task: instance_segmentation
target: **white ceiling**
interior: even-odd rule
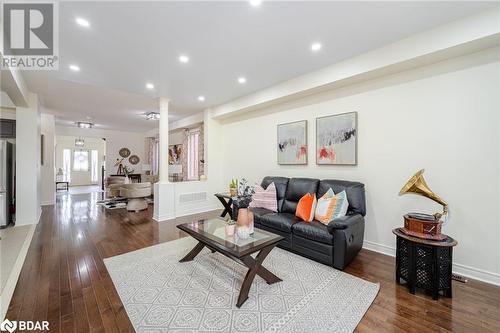
[[[252,7],[248,1],[233,2],[60,2],[60,71],[27,71],[25,76],[31,90],[39,94],[43,105],[55,112],[59,124],[68,124],[91,117],[101,128],[143,131],[156,127],[157,123],[145,120],[142,114],[157,109],[155,98],[161,96],[171,98],[173,119],[197,112],[297,76],[332,64],[412,35],[497,5],[493,2],[301,2],[276,2],[264,1],[260,7]],[[83,17],[91,23],[90,29],[75,25],[76,17]],[[317,53],[311,52],[310,45],[316,41],[322,42],[323,48]],[[190,63],[182,64],[177,59],[181,53],[190,56]],[[82,70],[77,73],[69,70],[69,64],[77,64]],[[155,83],[155,92],[145,89],[146,82]],[[248,82],[242,86],[236,81],[239,76],[245,76]],[[207,97],[205,102],[197,101],[199,94]]]

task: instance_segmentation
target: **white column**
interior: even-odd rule
[[[160,114],[159,127],[159,146],[160,150],[159,155],[159,183],[169,183],[168,166],[168,160],[169,138],[169,99],[160,96],[159,100],[159,110]]]

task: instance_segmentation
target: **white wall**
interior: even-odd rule
[[[128,159],[124,160],[124,164],[135,170],[135,173],[142,173],[142,164],[146,163],[144,153],[144,133],[105,130],[97,129],[82,129],[75,127],[56,126],[56,135],[89,137],[98,138],[106,138],[106,174],[116,174],[117,169],[114,165],[119,155],[118,153],[120,149],[125,147],[131,150],[131,155],[138,155],[141,161],[136,165],[131,165],[128,161]]]
[[[175,145],[182,144],[183,142],[184,134],[184,130],[182,129],[178,129],[180,130],[170,131],[169,134],[169,145]]]
[[[41,190],[40,146],[40,115],[37,95],[29,93],[29,107],[18,107],[16,110],[16,209],[16,225],[21,225],[38,223],[41,210],[40,206]]]
[[[48,114],[41,114],[41,133],[44,137],[44,163],[41,167],[41,205],[50,205],[55,204],[55,116]]]
[[[82,149],[89,151],[89,171],[73,171],[73,165],[71,165],[70,182],[70,186],[76,186],[97,184],[101,184],[101,167],[104,161],[104,157],[106,153],[106,145],[105,141],[99,138],[88,138],[82,137],[86,143]],[[73,152],[75,149],[75,140],[79,137],[71,136],[58,136],[56,138],[56,147],[55,152],[56,170],[63,167],[63,149],[69,149]],[[98,180],[95,182],[91,182],[91,150],[98,150]]]
[[[0,91],[0,107],[5,108],[14,108],[16,107],[9,96],[5,91]]]
[[[365,246],[389,254],[394,253],[395,239],[390,230],[403,224],[402,215],[410,211],[435,212],[442,208],[425,198],[410,195],[398,197],[399,189],[416,170],[426,168],[425,178],[432,189],[449,203],[452,216],[449,224],[445,226],[443,232],[457,239],[459,244],[455,249],[454,271],[500,285],[500,223],[499,202],[500,195],[499,132],[500,50],[496,48],[417,69],[307,97],[286,104],[225,120],[220,130],[224,155],[222,170],[225,184],[233,177],[245,177],[253,182],[259,182],[266,175],[343,179],[363,182],[366,186],[367,204]],[[357,111],[359,124],[358,166],[317,166],[315,162],[315,118],[352,111]],[[308,166],[278,166],[276,156],[276,125],[304,119],[308,120],[309,162]]]

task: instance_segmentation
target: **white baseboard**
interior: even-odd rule
[[[500,286],[500,274],[495,273],[476,268],[461,264],[457,263],[453,263],[453,272],[457,274],[461,275],[477,280],[495,285]]]
[[[500,286],[500,274],[487,271],[458,263],[454,262],[453,265],[453,273],[459,274],[472,279],[495,285]],[[393,247],[365,240],[364,243],[363,248],[369,250],[394,257],[397,250]]]
[[[26,225],[34,225],[38,224],[41,218],[42,213],[42,209],[40,209],[38,213],[38,218],[20,220],[16,219],[15,221],[15,225],[17,226]]]
[[[22,268],[36,227],[34,223],[30,228],[24,241],[20,251],[11,272],[1,293],[0,298],[0,316],[2,322],[5,318],[5,316],[16,286]]]
[[[203,206],[189,209],[185,209],[177,211],[176,212],[176,217],[180,217],[197,214],[209,212],[222,209],[219,205],[207,205]]]
[[[368,241],[365,240],[364,243],[363,248],[369,250],[387,255],[394,257],[396,252],[394,248],[386,245],[380,244],[374,242]]]
[[[43,206],[51,205],[55,205],[55,201],[42,201],[41,204]]]
[[[184,209],[177,211],[174,213],[165,214],[161,215],[154,215],[153,218],[156,222],[161,222],[171,220],[180,217],[186,216],[203,213],[210,212],[215,210],[219,210],[222,208],[218,205],[207,205],[203,206],[189,209]]]
[[[153,216],[153,220],[157,222],[159,222],[171,220],[175,218],[175,215],[172,213],[168,213],[170,214],[164,214],[160,215],[154,214]]]

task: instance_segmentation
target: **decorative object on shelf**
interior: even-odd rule
[[[119,151],[119,155],[124,158],[125,158],[129,157],[131,153],[129,149],[127,148],[121,148]]]
[[[238,179],[232,179],[230,183],[229,184],[229,188],[230,196],[232,197],[236,197],[238,193],[237,194],[238,184]]]
[[[159,120],[160,118],[160,113],[156,112],[150,112],[146,114],[147,121],[148,120]]]
[[[64,172],[62,168],[58,168],[58,170],[56,176],[56,181],[63,181],[64,179]]]
[[[114,166],[117,167],[117,175],[123,175],[124,173],[124,167],[123,162],[124,158],[121,159],[117,158]]]
[[[140,158],[136,155],[133,155],[129,157],[129,162],[133,165],[135,165],[139,163],[140,162]]]
[[[236,221],[232,220],[233,219],[228,219],[226,222],[225,231],[225,235],[228,236],[234,236],[235,233]]]
[[[277,127],[277,160],[279,165],[307,165],[308,146],[307,143],[307,120],[306,120],[283,124],[279,124]]]
[[[151,173],[151,165],[149,164],[142,164],[142,171],[144,171],[146,175],[150,175]]]
[[[84,139],[81,137],[75,139],[75,144],[74,142],[75,147],[79,147],[80,148],[84,147],[85,143]]]
[[[396,259],[396,281],[399,285],[401,279],[405,280],[409,289],[410,293],[414,294],[416,288],[420,288],[431,291],[433,299],[437,300],[440,292],[443,292],[444,296],[452,298],[452,261],[453,247],[457,245],[457,241],[452,238],[447,236],[441,241],[436,240],[424,239],[408,235],[402,228],[397,228],[392,231],[397,236]]]
[[[357,165],[357,112],[348,113],[340,114],[317,118],[316,121],[316,163],[319,165]]]
[[[169,170],[169,175],[171,179],[171,181],[176,182],[181,181],[182,179],[182,173],[183,167],[182,169],[182,164],[169,164],[168,168]]]
[[[249,233],[252,234],[254,233],[254,216],[252,212],[247,208],[240,208],[238,211],[237,222],[237,226],[240,227],[248,227],[249,229]]]
[[[169,148],[169,164],[181,164],[181,160],[183,149],[183,145],[181,144],[177,144],[175,145],[170,145]]]
[[[441,227],[444,222],[440,220],[448,221],[448,204],[431,190],[428,186],[423,176],[424,169],[421,169],[403,186],[399,193],[399,196],[410,193],[426,197],[442,205],[443,209],[443,213],[436,213],[432,215],[420,213],[409,213],[404,216],[404,226],[403,231],[409,235],[421,238],[437,240],[443,240],[447,238],[447,236],[441,233]]]

